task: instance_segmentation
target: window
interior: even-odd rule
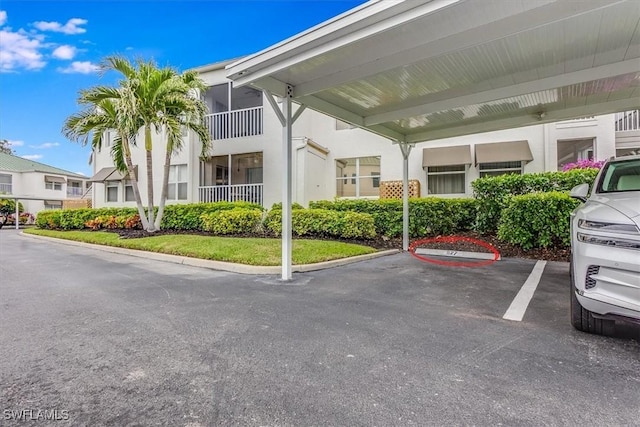
[[[0,174],[0,194],[11,194],[12,192],[12,175],[6,174]]]
[[[380,176],[380,156],[340,159],[336,159],[336,197],[368,197],[379,196]]]
[[[427,166],[427,184],[428,194],[464,194],[466,190],[466,165],[460,165],[438,166]]]
[[[51,190],[62,190],[62,184],[57,182],[46,182],[45,184],[45,188]]]
[[[511,161],[507,162],[503,162],[483,163],[479,164],[480,178],[497,176],[509,174],[515,174],[519,175],[523,173],[523,168],[522,161]]]
[[[187,167],[186,163],[181,165],[176,165],[170,166],[169,174],[168,195],[169,200],[187,200]]]
[[[45,175],[44,177],[45,183],[45,188],[49,190],[53,190],[60,191],[62,190],[62,184],[66,182],[66,179],[62,177],[49,175]]]
[[[124,194],[125,202],[135,201],[135,197],[133,189],[132,181],[128,180],[125,180],[124,188],[125,190]]]
[[[106,202],[117,202],[118,200],[119,186],[120,182],[118,181],[106,181],[105,184],[105,190]]]
[[[557,169],[562,170],[563,166],[570,163],[574,163],[581,160],[594,160],[594,139],[587,139],[585,140],[579,140],[557,141]]]
[[[53,201],[45,200],[44,203],[44,208],[45,210],[62,209],[62,201]]]
[[[245,184],[263,184],[263,152],[255,152],[253,153],[246,153],[211,157],[200,163],[200,186],[206,186],[238,185]]]

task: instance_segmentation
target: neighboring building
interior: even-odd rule
[[[28,197],[29,199],[19,199],[26,211],[33,214],[45,209],[57,209],[62,208],[65,201],[78,200],[88,196],[87,177],[61,169],[6,153],[0,153],[0,199],[5,194]]]
[[[634,111],[431,141],[415,145],[409,160],[409,179],[419,181],[421,196],[434,195],[449,197],[471,196],[471,182],[479,177],[511,173],[528,173],[560,170],[564,164],[587,158],[600,159],[640,152],[640,131],[638,111]],[[245,200],[261,203],[267,208],[282,198],[282,126],[262,92],[249,87],[234,88],[224,74],[228,61],[196,69],[210,87],[202,95],[210,111],[206,123],[213,138],[213,147],[206,159],[201,160],[199,143],[192,134],[185,134],[185,149],[173,158],[169,183],[169,203],[182,203]],[[309,201],[345,197],[378,197],[381,182],[402,179],[402,156],[399,148],[386,139],[314,111],[305,110],[294,124],[293,197],[295,202],[306,205]],[[107,148],[93,154],[94,178],[93,203],[96,207],[134,205],[133,192],[126,177],[114,170],[107,139]],[[158,137],[154,142],[154,191],[157,203],[161,188],[164,154],[160,148],[162,143]],[[146,203],[146,173],[143,166],[140,170],[140,190]],[[144,151],[139,149],[134,152],[134,164],[145,164]]]

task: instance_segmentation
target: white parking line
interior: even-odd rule
[[[546,265],[546,261],[537,261],[537,262],[529,276],[514,299],[502,319],[517,321],[521,321],[538,285],[543,272]]]

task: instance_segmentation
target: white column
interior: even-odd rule
[[[282,280],[290,280],[292,277],[292,210],[291,206],[292,196],[292,104],[292,87],[287,87],[287,94],[283,101],[283,114],[284,118],[283,131],[283,150],[282,203]]]
[[[401,143],[399,144],[403,157],[403,250],[407,252],[409,245],[409,202],[408,204],[409,184],[408,160],[412,145],[405,143]]]
[[[19,201],[16,197],[15,202],[15,218],[14,216],[15,228],[17,230],[19,230]]]

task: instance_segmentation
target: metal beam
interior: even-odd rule
[[[371,115],[364,118],[365,127],[373,125],[447,110],[455,108],[508,98],[568,86],[575,84],[639,72],[640,68],[638,59],[629,60],[536,80],[457,97],[443,98],[446,94],[442,93],[416,98],[401,104],[385,107],[386,112]]]
[[[348,122],[358,127],[365,128],[370,131],[377,134],[392,140],[401,142],[405,140],[405,135],[382,125],[368,126],[368,127],[364,125],[364,118],[359,115],[329,102],[323,100],[314,96],[306,96],[296,99],[301,103],[308,106],[308,107],[344,121]]]
[[[267,89],[263,89],[263,92],[266,98],[280,122],[282,126],[286,126],[286,121],[282,111],[280,110],[273,94]]]
[[[544,119],[539,120],[530,115],[523,115],[519,117],[512,117],[496,120],[489,120],[485,121],[465,124],[464,122],[458,126],[441,129],[436,129],[407,135],[406,141],[410,143],[415,143],[458,136],[533,125],[548,123],[579,117],[607,114],[616,112],[636,109],[640,108],[640,102],[637,96],[631,98],[618,100],[596,104],[591,104],[555,111],[546,111]]]
[[[302,113],[306,108],[306,105],[302,104],[301,104],[292,117],[292,123],[295,123]]]

